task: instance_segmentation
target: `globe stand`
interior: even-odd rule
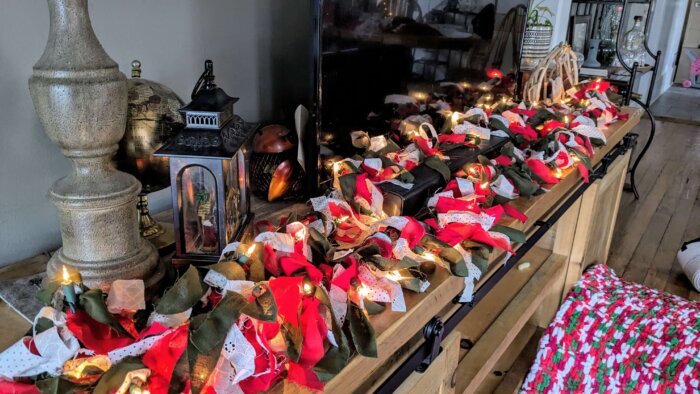
[[[160,256],[164,256],[174,251],[174,229],[172,224],[168,223],[159,223],[150,215],[148,205],[148,194],[143,192],[138,195],[137,208],[139,219],[139,229],[141,236],[145,238],[157,248]]]

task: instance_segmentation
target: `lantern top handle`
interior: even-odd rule
[[[191,99],[194,99],[197,94],[200,90],[212,90],[216,88],[215,79],[213,72],[213,61],[206,59],[205,62],[205,69],[197,81],[191,94]]]

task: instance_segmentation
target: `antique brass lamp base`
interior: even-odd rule
[[[168,223],[160,223],[153,219],[149,212],[148,205],[148,197],[146,193],[140,193],[138,197],[137,208],[139,219],[139,229],[141,236],[145,238],[157,248],[160,256],[164,256],[170,253],[174,250],[174,229],[172,224]]]

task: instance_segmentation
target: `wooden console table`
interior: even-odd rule
[[[599,149],[592,160],[594,167],[607,165],[607,175],[591,184],[512,270],[503,275],[470,312],[441,343],[442,351],[424,373],[411,373],[395,391],[400,393],[505,392],[517,391],[532,361],[539,335],[551,320],[563,297],[590,264],[606,261],[631,153],[627,152],[610,163],[603,163],[603,158],[613,150],[640,120],[641,110],[624,108],[630,119],[615,124],[605,131],[608,143]],[[370,318],[377,336],[378,358],[369,358],[356,355],[339,375],[326,384],[326,391],[334,393],[363,393],[377,391],[424,342],[423,327],[437,315],[445,321],[462,307],[452,301],[463,289],[463,279],[451,276],[445,270],[437,269],[430,279],[431,285],[426,293],[405,292],[407,312],[400,313],[387,310]],[[512,204],[529,217],[525,224],[505,217],[504,224],[524,231],[529,237],[579,190],[584,183],[576,171],[570,171],[562,181],[550,188],[549,192],[530,199],[519,199]],[[31,325],[0,301],[0,328],[5,334],[0,340],[0,349],[5,349],[23,335]],[[43,255],[0,269],[0,279],[11,279],[43,271],[48,257]],[[488,271],[476,286],[477,292],[502,267],[506,256],[499,254],[493,256]],[[304,391],[290,382],[275,387],[276,392],[298,392]],[[276,207],[269,214],[280,215],[282,206]],[[265,216],[265,212],[256,212],[257,217]]]
[[[631,152],[627,152],[608,165],[607,176],[593,182],[539,242],[521,260],[520,264],[505,275],[442,342],[443,351],[424,373],[412,373],[396,391],[404,393],[455,392],[516,392],[534,356],[517,362],[524,348],[537,342],[542,329],[550,322],[563,297],[578,279],[586,267],[597,262],[606,262]],[[440,316],[444,322],[459,309],[460,305],[452,302],[463,288],[463,280],[448,275],[444,270],[437,270],[426,293],[421,294],[406,292],[407,313],[384,312],[371,318],[377,337],[378,355],[377,359],[355,356],[344,370],[327,384],[326,391],[334,393],[375,392],[424,341],[423,328],[433,317]],[[544,194],[530,199],[518,199],[513,205],[529,217],[525,224],[506,217],[503,224],[522,230],[529,236],[538,229],[537,223],[548,219],[584,182],[575,170]],[[594,168],[600,166],[603,158],[615,148],[640,120],[641,110],[624,108],[623,112],[629,115],[629,119],[615,124],[605,131],[608,143],[597,151],[592,161]],[[500,254],[493,257],[487,273],[476,286],[477,291],[503,264],[505,256]]]

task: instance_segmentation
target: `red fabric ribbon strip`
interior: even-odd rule
[[[556,184],[560,180],[553,176],[548,166],[543,162],[539,160],[530,158],[526,160],[526,163],[532,172],[542,179],[545,183]]]
[[[144,355],[142,359],[144,365],[152,371],[149,381],[149,391],[153,394],[167,394],[168,392],[175,365],[182,356],[187,347],[188,337],[188,325],[185,324],[164,336],[152,345]]]

